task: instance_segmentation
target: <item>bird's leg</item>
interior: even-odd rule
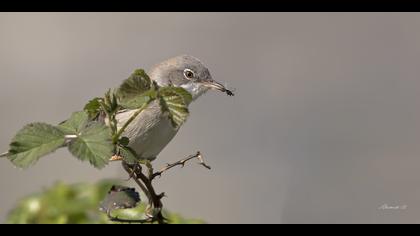
[[[211,168],[210,166],[206,164],[200,152],[198,152],[194,155],[192,155],[188,157],[171,164],[168,164],[163,168],[159,171],[156,172],[152,174],[149,178],[151,181],[155,178],[159,176],[159,177],[165,172],[177,166],[179,166],[184,167],[186,163],[187,162],[193,159],[197,159],[199,160],[199,164],[210,170]]]

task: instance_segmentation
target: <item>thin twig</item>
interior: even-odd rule
[[[10,154],[7,152],[0,154],[0,158],[4,158],[8,156]]]
[[[198,152],[194,155],[192,155],[186,158],[171,164],[168,164],[163,168],[159,171],[155,172],[150,178],[150,180],[152,180],[157,177],[159,176],[159,177],[165,172],[177,166],[179,166],[184,167],[187,161],[194,159],[198,159],[199,160],[199,164],[210,170],[211,168],[210,166],[206,164],[200,152]]]

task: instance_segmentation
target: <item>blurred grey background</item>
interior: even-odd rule
[[[157,182],[158,190],[169,194],[164,203],[169,209],[190,217],[202,218],[211,223],[420,223],[420,77],[420,14],[416,13],[0,13],[0,150],[6,150],[11,137],[24,125],[33,121],[56,123],[66,119],[73,111],[81,109],[90,98],[101,95],[109,88],[117,86],[136,68],[148,68],[164,59],[181,54],[191,54],[201,59],[211,70],[213,77],[236,89],[237,96],[232,98],[212,91],[192,105],[190,119],[157,160],[156,165],[160,166],[201,150],[214,169],[210,172],[191,162],[186,169],[170,171]],[[44,158],[35,166],[25,171],[15,169],[8,160],[0,159],[0,222],[4,221],[6,214],[19,198],[59,181],[70,182],[94,182],[104,178],[127,178],[118,164],[112,164],[102,171],[80,162],[64,150]],[[380,210],[383,204],[390,206],[407,206],[406,210]]]

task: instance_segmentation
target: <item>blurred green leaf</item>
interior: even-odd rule
[[[89,118],[89,116],[86,112],[82,111],[81,112],[77,112],[73,113],[71,117],[66,121],[59,125],[59,127],[64,133],[68,134],[72,134],[76,135],[80,133],[86,126],[88,122]]]
[[[110,188],[114,185],[120,184],[120,181],[106,180],[95,184],[88,184],[84,183],[68,185],[63,183],[58,183],[40,193],[33,194],[19,201],[15,208],[9,213],[6,222],[10,224],[113,224],[108,219],[105,213],[99,212],[100,203],[106,196]],[[145,204],[139,204],[136,208],[128,209],[115,210],[113,216],[126,219],[140,219],[144,217],[145,208]],[[164,216],[169,219],[169,223],[176,224],[200,224],[205,223],[201,220],[191,219],[187,219],[177,214],[164,210]]]
[[[11,144],[8,157],[14,165],[22,168],[26,168],[32,165],[38,161],[41,157],[50,153],[61,147],[65,144],[65,136],[63,132],[59,129],[53,126],[43,123],[33,123],[26,126],[21,130],[17,134],[13,139]]]
[[[110,158],[113,154],[113,147],[110,129],[106,125],[95,123],[83,130],[81,132],[78,137],[72,141],[69,145],[69,151],[76,157],[83,161],[88,160],[94,167],[99,168],[103,168],[108,162]]]

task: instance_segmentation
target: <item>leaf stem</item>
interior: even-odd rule
[[[65,135],[65,139],[68,140],[70,140],[78,138],[78,135]]]

